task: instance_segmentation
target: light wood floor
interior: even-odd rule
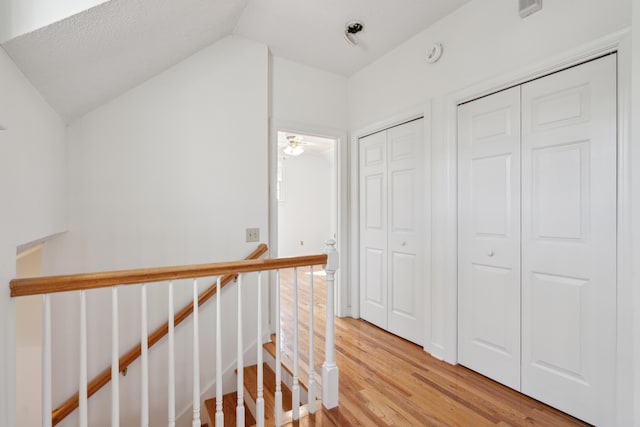
[[[298,425],[337,426],[492,426],[577,426],[586,425],[578,420],[514,391],[461,366],[452,366],[430,356],[420,347],[384,331],[364,321],[346,318],[336,320],[336,360],[339,368],[340,382],[339,408],[321,412],[302,420]],[[298,273],[301,367],[301,381],[308,381],[308,366],[309,278],[308,269],[300,269]],[[291,356],[293,337],[293,270],[281,271],[281,294],[282,314],[281,319],[283,360]],[[319,374],[324,358],[325,298],[325,277],[314,276],[315,370]]]

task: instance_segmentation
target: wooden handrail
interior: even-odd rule
[[[76,393],[52,412],[52,424],[55,426],[76,409],[79,407],[79,395]],[[103,371],[88,383],[87,388],[87,397],[90,397],[111,381],[111,368],[109,367]],[[119,359],[119,372],[123,372],[130,365],[141,356],[141,344],[139,343]],[[166,322],[148,336],[148,347],[150,348],[168,334],[168,322]],[[175,327],[193,313],[194,305],[192,301],[174,316],[174,323]],[[203,304],[217,293],[217,287],[215,282],[205,291],[198,297],[198,307]],[[269,248],[264,244],[260,244],[245,260],[254,260],[265,254]],[[236,278],[236,273],[229,273],[221,277],[221,288],[225,286]],[[57,276],[60,277],[75,277],[84,275],[78,275],[76,276]]]
[[[312,255],[298,257],[261,260],[257,259],[231,262],[145,269],[116,271],[109,272],[17,279],[10,280],[10,297],[15,297],[94,289],[122,285],[129,285],[183,279],[273,270],[326,264],[328,255]]]

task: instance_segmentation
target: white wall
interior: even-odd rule
[[[263,241],[268,241],[268,161],[268,52],[266,47],[231,35],[72,123],[68,130],[69,233],[45,245],[44,265],[60,273],[190,264],[240,259],[255,249],[257,243],[245,243],[245,227],[260,227]],[[54,364],[58,367],[54,376],[54,404],[58,404],[77,390],[76,322],[78,317],[77,295],[61,295],[54,297]],[[94,319],[110,319],[109,292],[99,291],[89,295],[88,312],[95,315],[89,323],[89,376],[93,376],[110,364],[110,323]],[[133,288],[121,289],[120,345],[123,353],[139,341],[139,291]],[[151,351],[152,425],[160,425],[166,411],[166,361],[164,344]],[[189,405],[191,390],[190,374],[184,372],[191,364],[190,320],[176,339],[178,350],[176,362],[180,376],[177,393],[177,411]],[[127,389],[121,397],[124,424],[130,424],[138,415],[139,363],[135,363],[122,383]],[[149,288],[149,324],[152,329],[166,320],[166,285]],[[225,350],[235,359],[234,295],[225,296]],[[107,413],[109,406],[109,386],[90,402],[90,425],[100,425],[95,417]],[[213,361],[212,329],[203,327],[209,341],[202,340],[202,361]],[[178,309],[191,298],[190,284],[177,287]],[[202,364],[202,385],[209,384],[214,374],[214,362]],[[249,302],[245,309],[247,328],[255,328],[255,302]],[[210,305],[201,315],[202,325],[213,325],[214,306]],[[255,341],[255,334],[245,333],[245,342]],[[247,294],[256,295],[250,279]],[[65,425],[78,423],[74,414]],[[213,280],[201,280],[201,289]]]
[[[519,17],[516,2],[509,0],[473,0],[354,75],[349,80],[349,108],[351,129],[355,129],[386,118],[393,114],[477,82],[517,69],[630,25],[631,0],[602,1],[598,0],[544,2],[542,10],[524,20]],[[426,51],[435,42],[441,42],[445,50],[440,61],[432,66],[425,61]]]
[[[283,171],[283,178],[284,200],[278,203],[278,257],[297,256],[322,253],[324,249],[324,242],[333,237],[335,231],[335,221],[331,221],[336,215],[335,206],[331,199],[336,199],[332,188],[335,183],[332,178],[334,171],[332,150],[330,155],[324,156],[306,152],[298,156],[285,156],[285,160],[281,160]]]
[[[640,162],[640,3],[636,1],[633,3],[632,58],[632,137],[631,152],[635,167],[632,171],[633,179],[633,198],[632,217],[636,219],[633,231],[633,251],[634,279],[635,301],[634,320],[635,354],[634,358],[635,362],[635,388],[634,392],[635,402],[635,425],[640,425],[640,405],[638,401],[640,394],[640,288],[640,242],[640,225],[637,220],[640,216],[640,172],[639,168]]]
[[[36,30],[81,12],[109,0],[58,0],[54,1],[44,0],[3,0],[0,8],[0,12],[4,12],[0,17],[0,43],[19,36]]]
[[[351,304],[347,278],[348,232],[347,224],[348,188],[348,161],[347,148],[348,112],[347,81],[345,77],[333,74],[277,57],[273,57],[270,64],[271,90],[271,112],[272,122],[271,137],[275,141],[277,129],[319,136],[337,138],[338,163],[336,167],[338,171],[337,182],[333,184],[338,188],[339,210],[341,215],[338,219],[337,230],[337,248],[340,253],[340,268],[337,279],[337,314],[343,316],[348,315]],[[271,164],[271,183],[275,186],[275,166]],[[277,218],[273,214],[270,224],[272,228],[277,227]],[[275,142],[272,142],[272,157],[276,156]],[[272,200],[271,212],[276,212],[277,207]]]
[[[12,16],[11,12],[12,6],[11,1],[4,0],[0,2],[0,43],[6,41],[11,38],[12,32]]]
[[[348,128],[347,78],[293,62],[279,57],[272,57],[272,116],[277,119],[286,121],[344,131]]]
[[[516,2],[508,0],[474,0],[406,42],[349,79],[349,91],[351,128],[356,129],[384,119],[431,99],[433,108],[432,149],[432,204],[433,208],[432,235],[432,275],[431,344],[442,358],[450,348],[451,338],[445,333],[455,319],[446,310],[446,300],[449,287],[456,285],[448,280],[448,261],[445,257],[449,237],[445,232],[455,218],[450,218],[447,209],[448,200],[446,196],[447,180],[448,148],[446,144],[445,101],[446,95],[480,81],[518,70],[529,64],[629,26],[630,0],[607,2],[592,0],[581,2],[545,2],[543,10],[523,20],[519,18]],[[435,42],[443,42],[444,53],[439,63],[431,65],[424,60],[426,48]]]
[[[41,392],[42,314],[42,297],[38,295],[23,297],[16,299],[16,380],[17,426],[38,426],[41,422]],[[42,273],[42,253],[41,246],[39,245],[22,253],[17,257],[16,266],[16,278],[33,277],[40,277]]]
[[[15,374],[15,301],[9,297],[8,282],[15,277],[16,246],[65,230],[64,201],[65,197],[64,180],[64,137],[65,127],[61,119],[43,99],[10,59],[4,50],[0,50],[0,124],[7,129],[0,132],[0,195],[3,199],[0,215],[0,326],[0,378],[0,426],[15,426],[16,391]]]

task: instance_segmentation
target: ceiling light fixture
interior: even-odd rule
[[[364,25],[359,21],[351,21],[346,24],[345,29],[344,36],[346,40],[349,44],[353,46],[358,46],[359,42],[355,35],[364,29]]]
[[[294,135],[287,136],[288,144],[283,150],[284,153],[291,156],[297,156],[305,152],[301,145],[303,144],[301,140]]]

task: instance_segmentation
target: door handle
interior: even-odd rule
[[[490,250],[487,255],[490,257],[493,257],[494,256],[494,252],[491,250]]]

